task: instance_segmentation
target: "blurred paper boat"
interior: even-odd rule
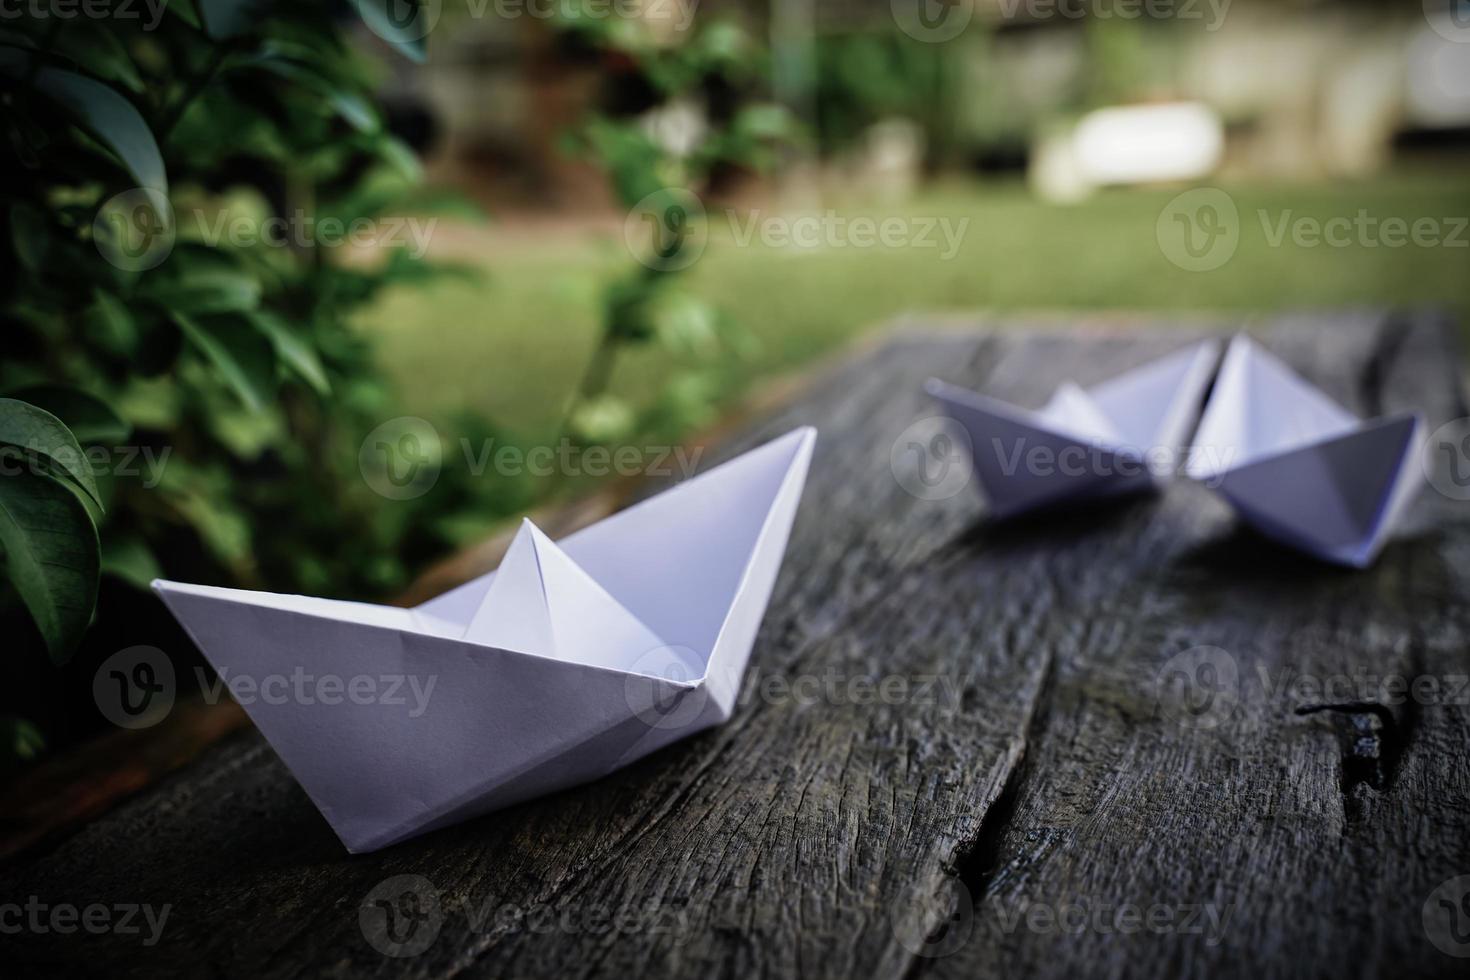
[[[1173,353],[1087,389],[1070,382],[1061,385],[1043,408],[1032,412],[933,378],[925,388],[968,433],[973,470],[987,497],[991,515],[1002,518],[1065,501],[1110,496],[1152,488],[1173,473],[1218,355],[1218,343],[1208,341]]]
[[[157,591],[351,852],[366,852],[542,794],[589,781],[687,735],[729,719],[782,560],[813,450],[816,430],[803,427],[555,543],[525,521],[498,569],[413,609],[155,581]]]
[[[1360,568],[1372,563],[1421,482],[1418,463],[1424,429],[1422,415],[1410,412],[1362,422],[1242,334],[1232,341],[1202,419],[1187,468],[1188,475],[1219,491],[1245,521],[1267,536],[1328,561]]]

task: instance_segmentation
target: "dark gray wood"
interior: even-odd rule
[[[145,948],[139,935],[0,934],[6,975],[189,976],[1138,976],[1463,975],[1465,965],[1429,942],[1421,915],[1436,886],[1470,868],[1470,690],[1454,704],[1372,705],[1284,684],[1291,669],[1318,678],[1366,672],[1447,679],[1470,672],[1470,507],[1425,490],[1400,536],[1369,571],[1343,572],[1296,557],[1239,530],[1227,509],[1203,488],[1178,482],[1160,496],[990,526],[973,487],[944,500],[916,500],[894,478],[889,450],[911,422],[935,414],[919,386],[931,373],[1031,406],[1068,378],[1087,383],[1234,324],[990,322],[982,330],[932,332],[919,323],[826,374],[794,403],[713,449],[706,465],[804,422],[822,430],[788,557],[754,652],[743,705],[728,725],[671,747],[605,780],[369,855],[348,857],[264,741],[248,732],[48,850],[0,871],[0,901],[171,905],[160,942]],[[1282,317],[1253,325],[1265,342],[1333,395],[1365,415],[1417,406],[1434,425],[1466,414],[1449,326],[1435,317],[1368,313]],[[423,876],[443,915],[432,942],[416,956],[387,957],[364,934],[358,907],[379,883],[398,875]],[[1168,666],[1176,655],[1205,645],[1223,650],[1243,678],[1229,711],[1190,715]],[[862,697],[853,677],[908,684],[900,704]],[[816,678],[814,698],[781,693],[801,678]]]

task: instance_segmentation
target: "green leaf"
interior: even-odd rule
[[[274,361],[271,347],[267,340],[247,325],[216,321],[197,321],[186,315],[175,314],[174,319],[187,339],[220,373],[244,404],[253,411],[262,411],[266,404],[274,400]]]
[[[44,213],[32,204],[17,201],[10,208],[10,227],[13,247],[20,262],[27,272],[38,275],[45,267],[51,234]]]
[[[166,0],[168,10],[173,13],[190,26],[198,30],[203,29],[198,13],[194,8],[193,0]]]
[[[167,193],[167,179],[163,158],[151,131],[133,104],[106,84],[76,73],[43,65],[33,73],[32,82],[36,90],[71,113],[78,125],[116,154],[141,187]],[[20,81],[31,76],[32,55],[15,48],[2,48],[0,52],[0,74]]]
[[[0,716],[0,773],[31,763],[45,751],[45,739],[36,727],[26,720],[10,715]]]
[[[206,33],[215,40],[222,40],[234,37],[247,31],[260,20],[262,15],[271,4],[271,0],[196,0]]]
[[[411,60],[421,63],[426,60],[426,38],[431,26],[429,19],[430,13],[419,0],[353,0],[354,5],[370,30],[391,44]]]
[[[610,444],[626,438],[633,430],[636,420],[632,407],[623,399],[610,395],[602,395],[582,402],[572,413],[569,420],[571,430],[578,439],[591,444]]]
[[[118,35],[98,22],[77,20],[67,24],[65,31],[58,32],[54,49],[76,63],[85,66],[89,73],[105,81],[117,83],[131,91],[141,93],[144,89],[144,83],[124,43]],[[143,11],[143,18],[151,17],[150,13]]]
[[[114,534],[109,532],[102,544],[100,569],[102,573],[115,577],[141,590],[148,590],[152,581],[162,576],[162,570],[155,557],[141,537],[137,535]]]
[[[61,385],[35,385],[9,392],[8,396],[41,408],[61,420],[71,432],[79,444],[115,444],[127,438],[132,429],[105,401],[80,389]]]
[[[193,316],[248,311],[258,307],[262,290],[258,280],[245,273],[221,269],[194,271],[176,280],[148,284],[146,295],[173,313]]]
[[[423,176],[422,164],[417,156],[409,146],[399,139],[387,135],[375,145],[375,149],[381,159],[391,166],[402,178],[411,184],[421,183]]]
[[[79,498],[61,482],[44,475],[24,471],[0,476],[0,546],[4,547],[7,570],[12,584],[40,630],[53,662],[64,664],[87,627],[95,605],[100,562],[97,530]]]
[[[248,320],[271,341],[277,357],[298,374],[320,394],[324,396],[330,394],[330,384],[317,352],[310,343],[297,334],[286,322],[273,314],[262,310],[247,314]]]
[[[117,354],[129,354],[136,350],[139,339],[137,326],[131,313],[118,297],[104,290],[93,289],[93,303],[84,313],[85,321],[92,329],[91,334],[104,349]]]
[[[233,67],[237,69],[256,68],[278,76],[291,82],[299,88],[306,88],[316,92],[350,125],[361,132],[374,133],[381,128],[380,118],[370,103],[359,94],[342,88],[309,67],[276,55],[264,55],[243,60]]]
[[[44,409],[13,398],[0,398],[0,444],[13,446],[46,459],[79,485],[100,507],[102,502],[93,474],[74,435],[60,419]],[[6,477],[0,477],[0,482],[5,482]]]

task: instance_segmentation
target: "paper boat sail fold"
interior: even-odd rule
[[[1331,562],[1356,567],[1369,566],[1387,541],[1394,526],[1423,481],[1417,465],[1424,437],[1422,415],[1407,412],[1364,422],[1340,406],[1242,334],[1232,341],[1195,439],[1187,474],[1218,490],[1244,520],[1268,537]]]
[[[1065,501],[1122,494],[1152,488],[1173,471],[1218,357],[1218,344],[1210,341],[1188,347],[1087,389],[1071,383],[1061,385],[1048,403],[1037,411],[1027,411],[958,386],[931,379],[925,388],[968,433],[973,471],[986,496],[992,516],[1004,518]]]
[[[413,609],[157,581],[153,586],[351,852],[368,851],[529,798],[594,779],[664,745],[729,718],[783,556],[815,443],[815,430],[803,427],[555,543],[528,522],[523,524],[499,569]]]

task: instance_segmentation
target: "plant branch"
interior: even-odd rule
[[[217,74],[229,52],[228,45],[216,43],[212,45],[210,57],[201,71],[191,74],[179,99],[167,110],[159,127],[159,139],[165,143],[169,141],[172,133],[187,109]]]

